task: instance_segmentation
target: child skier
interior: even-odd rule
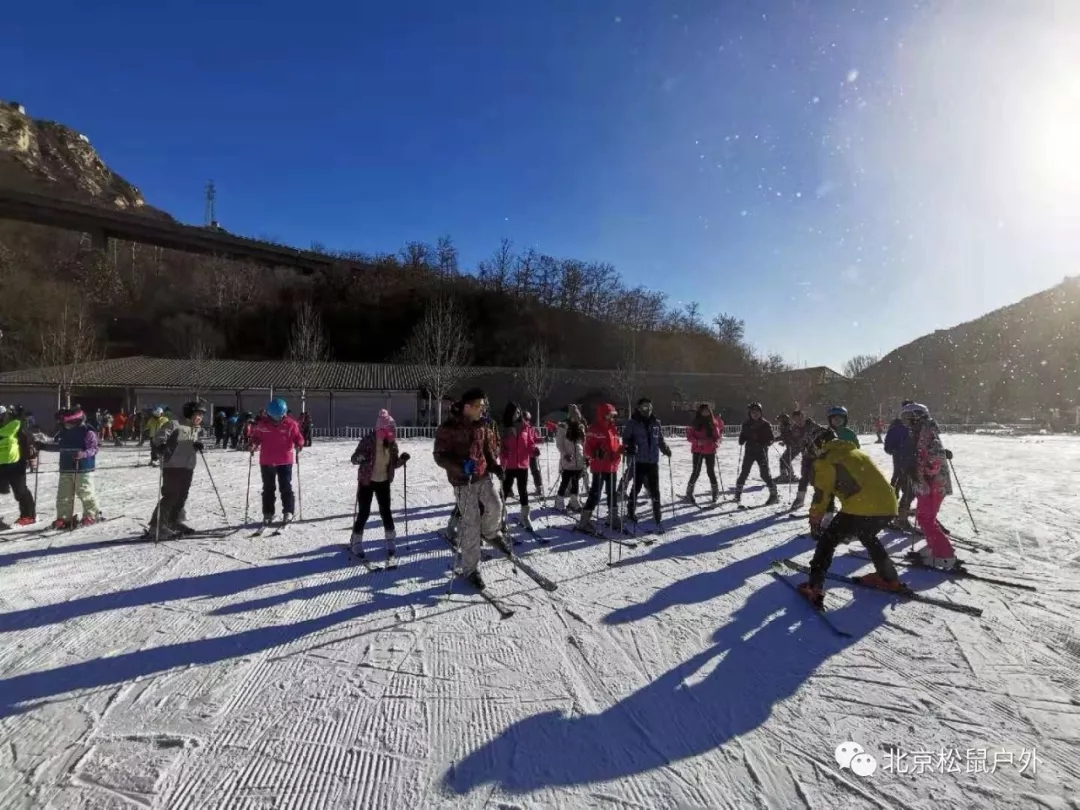
[[[405,465],[410,457],[408,453],[400,453],[396,438],[396,422],[386,409],[381,409],[378,415],[374,431],[361,438],[351,458],[353,464],[358,465],[357,484],[357,516],[354,522],[350,545],[352,554],[363,559],[363,532],[370,513],[372,498],[376,499],[382,521],[388,562],[393,560],[395,553],[395,525],[391,507],[391,487],[396,469]]]
[[[150,440],[151,450],[150,466],[157,466],[159,459],[159,447],[154,443],[154,438],[163,426],[168,423],[169,419],[164,413],[164,409],[160,406],[154,406],[151,413],[151,417],[144,423],[144,437]]]
[[[262,504],[264,525],[272,523],[275,512],[275,483],[280,491],[283,514],[282,524],[291,523],[295,510],[295,498],[292,486],[293,466],[296,456],[303,447],[303,438],[296,422],[289,416],[286,402],[279,398],[270,402],[265,411],[266,415],[250,431],[249,445],[251,454],[260,449],[259,462],[263,485]]]
[[[28,468],[36,455],[33,438],[29,431],[26,418],[20,408],[14,412],[7,407],[0,405],[0,490],[5,494],[12,492],[19,506],[20,516],[13,525],[22,526],[36,523],[36,507],[33,495],[27,486],[26,479]],[[11,527],[0,519],[0,529],[5,530]]]
[[[187,402],[182,409],[183,420],[170,420],[161,427],[153,438],[153,444],[158,447],[161,459],[161,484],[160,499],[151,517],[145,537],[170,539],[179,535],[190,535],[196,531],[185,523],[185,508],[199,454],[205,448],[201,440],[203,419],[206,412],[205,406],[199,402]]]
[[[947,461],[951,458],[951,452],[943,448],[938,431],[925,406],[914,404],[909,407],[913,423],[913,434],[917,465],[914,486],[917,497],[916,512],[916,522],[926,538],[927,546],[920,550],[922,564],[946,570],[953,569],[958,564],[953,547],[947,535],[936,520],[944,498],[952,493],[951,478]]]
[[[99,444],[97,435],[86,423],[85,415],[80,408],[61,410],[60,415],[62,429],[55,444],[37,443],[37,450],[60,453],[60,476],[56,499],[57,517],[51,527],[55,529],[76,529],[74,500],[76,495],[83,506],[82,526],[94,524],[99,516],[92,476]]]
[[[854,430],[848,427],[848,412],[846,408],[842,406],[833,406],[827,411],[828,426],[836,433],[838,438],[853,444],[858,448],[861,447],[858,437]]]
[[[794,436],[794,428],[791,417],[786,413],[780,413],[778,417],[778,424],[779,436],[776,440],[785,448],[779,459],[779,474],[775,480],[777,484],[788,484],[797,480],[794,474],[792,462],[797,452]]]
[[[813,450],[813,440],[822,429],[815,421],[805,416],[801,409],[796,409],[792,414],[792,421],[790,431],[788,435],[788,447],[792,460],[801,454],[802,458],[797,490],[795,498],[790,508],[792,512],[800,509],[805,503],[807,491],[812,474]]]
[[[560,483],[555,502],[556,511],[580,512],[581,508],[579,497],[582,473],[586,466],[586,458],[584,447],[588,425],[582,417],[579,406],[573,403],[568,408],[568,417],[566,422],[559,424],[556,430],[556,448],[560,457]],[[564,501],[568,491],[570,494],[569,505]]]
[[[719,486],[716,474],[716,453],[722,441],[724,426],[723,422],[714,415],[709,405],[703,402],[698,408],[691,425],[687,432],[687,438],[691,446],[692,458],[692,471],[687,486],[685,500],[694,504],[694,489],[704,463],[711,486],[712,501],[715,505],[719,498]]]
[[[838,438],[832,429],[824,429],[817,434],[812,444],[814,494],[810,509],[809,523],[812,535],[818,542],[810,567],[809,579],[798,586],[800,592],[819,609],[824,605],[824,581],[839,543],[853,536],[862,543],[874,564],[877,573],[861,576],[863,583],[886,590],[902,590],[894,565],[877,536],[895,516],[897,508],[896,497],[889,483],[871,459],[851,443]],[[826,507],[835,497],[841,501],[841,508],[826,528],[824,522]]]
[[[585,506],[575,527],[579,531],[595,535],[598,531],[592,521],[592,514],[600,502],[601,490],[605,490],[609,513],[609,525],[618,530],[622,525],[618,517],[618,507],[615,495],[617,473],[620,466],[623,449],[616,424],[617,410],[612,404],[602,404],[597,407],[597,419],[587,430],[583,451],[589,460],[589,468],[593,475],[591,485]]]
[[[515,402],[509,402],[504,410],[499,463],[504,471],[502,486],[502,495],[504,503],[512,488],[516,483],[520,505],[519,523],[527,531],[534,531],[530,516],[528,482],[531,461],[537,448],[537,435],[535,430],[527,420],[520,407]],[[505,505],[503,520],[505,524]]]
[[[461,515],[456,544],[460,555],[461,575],[480,591],[486,587],[479,571],[482,540],[498,541],[503,506],[492,477],[502,473],[497,463],[499,449],[495,431],[484,419],[487,402],[486,394],[481,388],[467,390],[459,402],[460,414],[449,419],[436,432],[433,455],[437,465],[446,471],[448,481],[454,488],[457,507]]]
[[[765,503],[766,506],[778,503],[779,499],[776,485],[771,476],[769,468],[768,450],[774,440],[772,425],[763,418],[762,404],[755,402],[748,405],[748,419],[743,423],[739,438],[739,445],[745,447],[740,472],[736,482],[734,499],[737,504],[741,503],[742,490],[753,464],[757,463],[762,480],[769,489],[769,497]]]

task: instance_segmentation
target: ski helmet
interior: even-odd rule
[[[159,416],[163,414],[163,408],[160,406],[154,406],[152,409],[152,414],[155,416]]]
[[[763,408],[760,402],[753,402],[748,405],[748,413],[757,410],[759,413],[763,413]]]
[[[286,402],[280,398],[276,398],[270,402],[266,408],[267,415],[274,421],[280,421],[287,415],[288,409]]]
[[[840,418],[843,420],[842,424],[846,426],[848,421],[848,412],[846,408],[842,406],[833,406],[827,410],[827,419],[830,423],[834,417]]]
[[[186,402],[182,407],[182,414],[185,419],[190,419],[197,413],[206,413],[206,408],[201,402],[197,401]]]
[[[928,419],[930,415],[928,408],[924,405],[917,403],[911,403],[902,410],[902,415],[903,415],[914,420]]]

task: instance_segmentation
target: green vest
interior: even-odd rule
[[[20,457],[20,451],[18,439],[18,433],[21,428],[21,420],[13,419],[0,427],[0,465],[11,464],[18,462]]]

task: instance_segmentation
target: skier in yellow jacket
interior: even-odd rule
[[[865,547],[878,572],[861,577],[863,583],[887,590],[902,590],[894,565],[877,536],[896,516],[898,508],[896,496],[888,480],[867,455],[850,442],[839,439],[833,430],[826,428],[817,433],[810,450],[814,457],[812,470],[813,498],[809,512],[810,529],[817,542],[817,548],[811,563],[809,580],[797,587],[817,607],[823,606],[823,583],[838,545],[852,537],[857,538]],[[827,506],[835,496],[841,503],[840,510],[827,525],[825,519]]]

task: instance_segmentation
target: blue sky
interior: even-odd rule
[[[936,328],[952,326],[1057,283],[1074,270],[1080,244],[1080,55],[1080,4],[1069,0],[914,2],[577,0],[371,3],[318,0],[306,2],[57,2],[6,8],[0,63],[4,97],[86,133],[110,166],[140,187],[148,201],[187,222],[202,222],[204,183],[216,181],[220,223],[233,232],[370,252],[397,251],[406,241],[452,235],[468,268],[505,238],[552,255],[613,262],[628,283],[664,290],[672,303],[697,300],[707,317],[723,310],[745,319],[750,342],[802,364],[839,366],[853,354],[884,353]]]

